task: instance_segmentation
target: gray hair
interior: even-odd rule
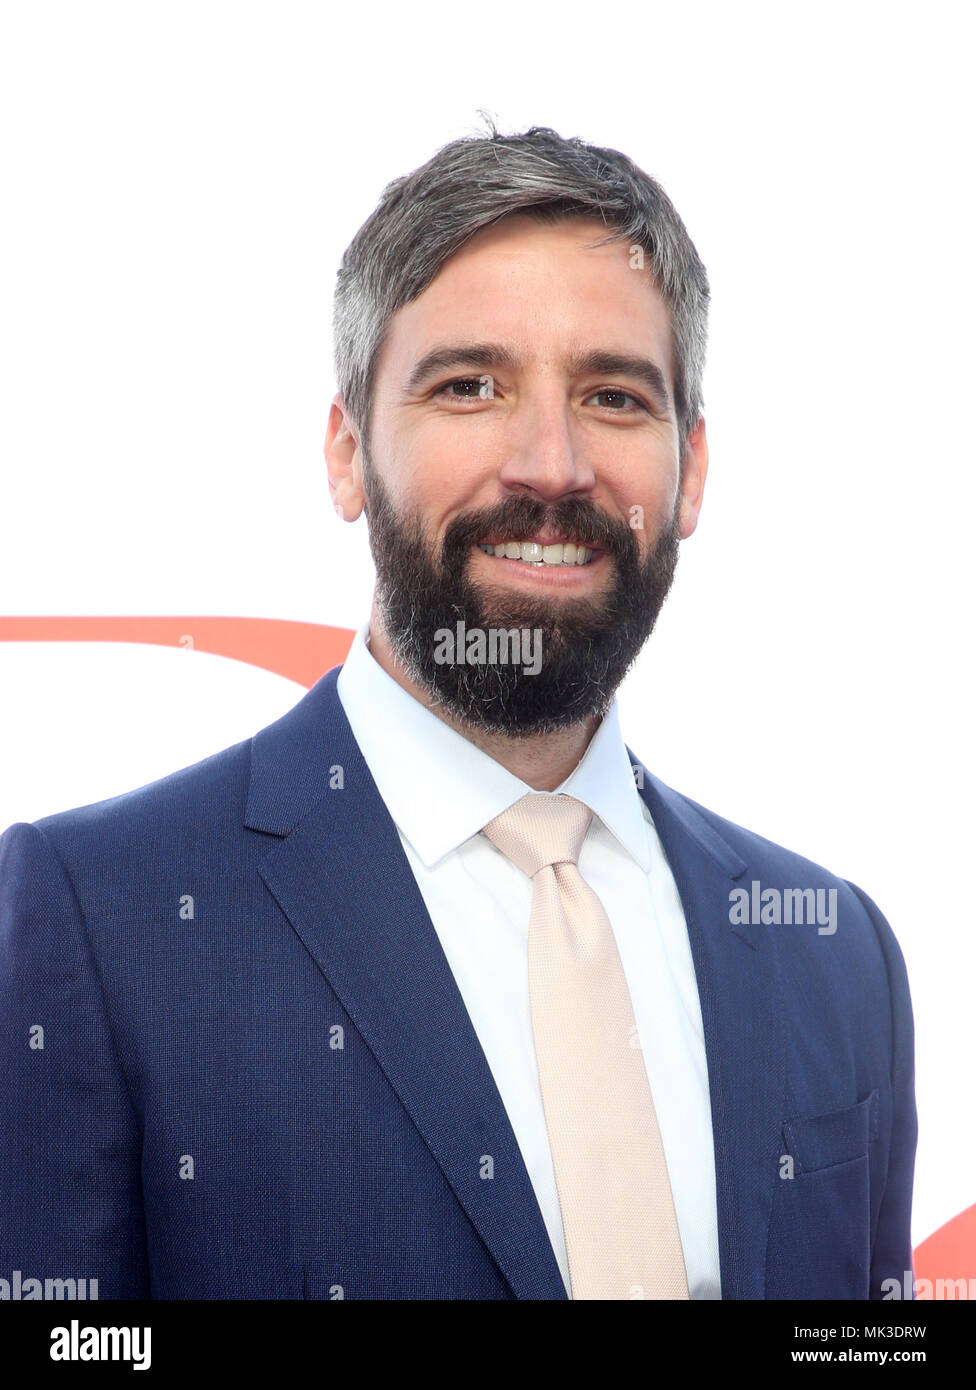
[[[615,230],[595,246],[623,239],[646,255],[657,288],[669,307],[673,342],[675,407],[682,446],[701,415],[709,294],[707,272],[679,216],[661,186],[621,152],[562,137],[547,126],[510,135],[500,135],[489,118],[490,134],[464,137],[448,143],[421,167],[387,184],[376,207],[345,250],[337,276],[333,319],[335,375],[345,407],[367,444],[375,368],[389,322],[398,309],[420,295],[433,281],[444,262],[477,232],[509,214],[520,213],[553,222],[575,216],[598,217]]]

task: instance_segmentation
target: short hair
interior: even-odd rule
[[[674,363],[675,408],[683,457],[685,441],[701,415],[710,290],[706,270],[678,214],[661,186],[623,153],[561,136],[549,127],[533,127],[518,134],[500,135],[489,117],[489,134],[462,137],[443,146],[423,166],[386,184],[376,207],[345,250],[337,276],[333,323],[335,375],[340,395],[367,445],[376,364],[391,316],[430,286],[444,262],[478,231],[516,212],[554,223],[571,217],[597,217],[614,230],[595,246],[622,239],[641,249],[670,314]]]

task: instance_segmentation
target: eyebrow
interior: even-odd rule
[[[487,372],[500,369],[515,370],[521,365],[518,356],[502,344],[483,342],[440,345],[425,353],[413,367],[406,382],[406,392],[414,392],[438,372],[458,368],[466,368]],[[567,364],[572,375],[594,374],[630,377],[640,381],[657,399],[658,403],[666,410],[670,408],[670,396],[664,371],[651,359],[640,355],[600,349],[575,353]]]

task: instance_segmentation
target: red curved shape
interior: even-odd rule
[[[962,1297],[973,1298],[976,1293],[976,1204],[950,1220],[920,1244],[915,1251],[915,1281],[926,1280],[932,1288],[924,1287],[917,1292],[917,1298],[928,1300],[944,1297],[947,1292],[946,1282],[965,1280],[967,1292]],[[948,1296],[953,1299],[959,1296],[958,1285]]]
[[[350,630],[318,624],[277,619],[191,615],[170,617],[52,616],[0,617],[0,641],[107,641],[174,646],[225,656],[268,670],[310,688],[322,674],[345,660],[355,635]]]

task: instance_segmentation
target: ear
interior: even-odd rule
[[[332,502],[340,519],[351,522],[357,520],[363,510],[365,496],[362,484],[362,453],[358,429],[345,407],[341,394],[336,394],[330,408],[324,450]]]
[[[681,540],[688,538],[696,528],[702,502],[708,465],[708,450],[704,418],[700,417],[697,424],[687,437],[681,471],[680,491],[679,532]]]

